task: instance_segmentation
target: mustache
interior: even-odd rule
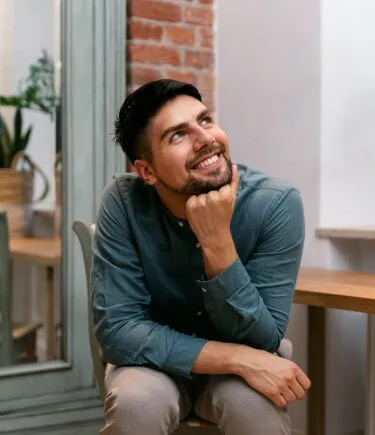
[[[222,153],[223,155],[225,152],[225,147],[222,143],[217,146],[209,146],[205,148],[193,159],[188,161],[186,165],[187,169],[191,169],[203,159],[207,156],[213,153],[218,154]]]

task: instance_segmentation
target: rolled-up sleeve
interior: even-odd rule
[[[202,290],[205,306],[209,316],[216,328],[226,341],[237,342],[272,352],[277,350],[286,330],[303,249],[304,237],[304,216],[302,202],[298,190],[290,189],[277,197],[269,207],[263,223],[257,246],[245,262],[238,259],[220,274],[209,280],[199,280],[198,284]]]
[[[97,219],[93,247],[93,262],[91,274],[91,290],[94,331],[102,350],[104,361],[121,366],[146,366],[174,374],[189,376],[193,365],[206,340],[177,332],[167,326],[156,323],[149,318],[148,309],[151,298],[145,284],[144,277],[133,238],[127,220],[126,208],[119,196],[115,181],[112,182],[104,193]]]

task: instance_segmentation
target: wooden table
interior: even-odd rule
[[[325,317],[326,308],[333,308],[360,312],[369,314],[368,321],[368,334],[367,389],[365,426],[365,435],[375,435],[375,315],[375,274],[317,269],[301,269],[299,275],[296,287],[294,302],[308,306],[308,372],[312,385],[308,395],[308,435],[325,435]]]
[[[60,238],[47,238],[25,237],[10,237],[10,253],[11,259],[44,267],[46,271],[46,290],[45,313],[45,325],[47,348],[47,359],[50,360],[56,358],[56,335],[55,324],[54,281],[54,273],[55,267],[61,265],[61,242]]]

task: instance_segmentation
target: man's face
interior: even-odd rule
[[[232,175],[231,163],[228,150],[228,139],[226,135],[213,120],[212,115],[200,101],[189,96],[181,95],[165,104],[151,121],[146,132],[151,144],[152,154],[152,161],[151,165],[156,178],[156,182],[174,192],[190,196],[208,192],[212,190],[217,190],[231,181]]]

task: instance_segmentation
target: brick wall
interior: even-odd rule
[[[214,90],[215,86],[214,67],[214,0],[128,0],[127,37],[127,77],[128,93],[147,81],[165,77],[190,82],[197,86],[202,93],[206,105],[214,110]]]

